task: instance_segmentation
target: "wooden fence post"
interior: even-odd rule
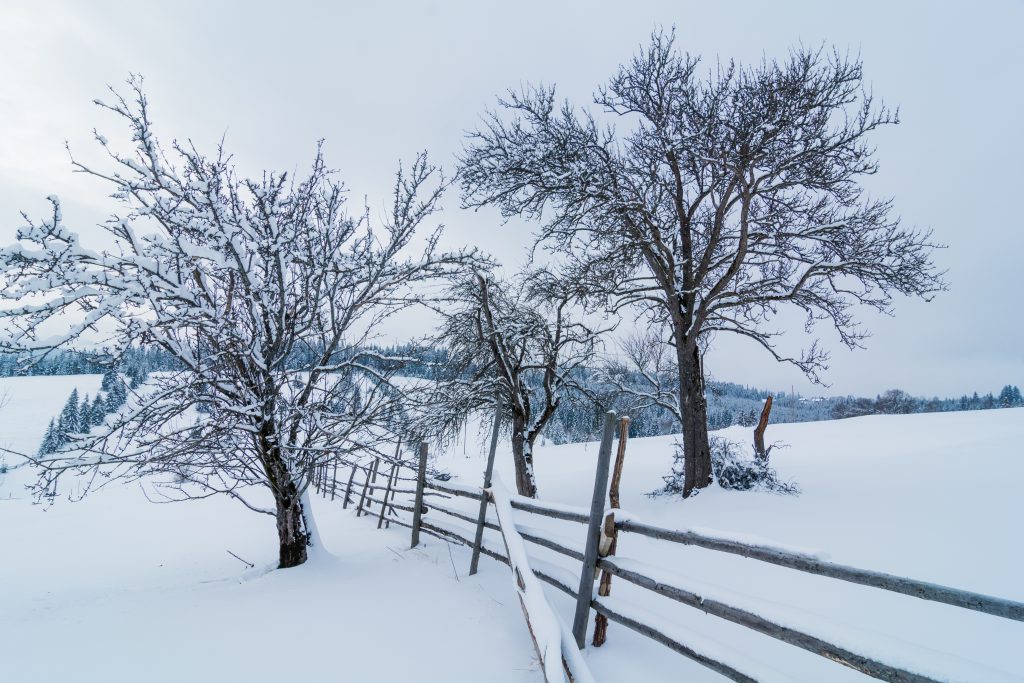
[[[397,468],[397,462],[393,463],[388,476],[387,483],[381,506],[377,527],[378,529],[382,528],[385,518],[389,498],[392,494],[393,483]]]
[[[335,457],[333,464],[332,476],[331,481],[331,500],[333,501],[335,497],[337,485],[337,477],[338,463]]]
[[[348,479],[343,502],[343,509],[347,509],[347,505],[352,501],[350,497],[354,476],[359,466],[353,461],[351,473]]]
[[[374,505],[374,501],[372,497],[377,491],[377,475],[380,471],[381,467],[381,460],[380,456],[377,456],[377,460],[374,461],[374,474],[370,481],[370,487],[367,491],[367,510],[369,511]],[[367,514],[371,514],[368,511]]]
[[[419,543],[419,539],[421,522],[423,503],[423,496],[425,484],[428,447],[426,442],[421,442],[419,446],[419,458],[416,489],[413,518],[411,540],[411,544],[410,548],[415,548]]]
[[[357,517],[363,513],[365,499],[367,494],[367,490],[370,482],[370,475],[375,469],[379,460],[379,456],[366,470],[366,478],[364,482],[359,503],[357,507]]]
[[[620,499],[619,492],[630,423],[630,418],[624,415],[619,422],[619,441],[609,489],[609,506],[611,510],[604,519],[604,538],[609,539],[608,548],[599,548],[601,557],[614,556],[617,550],[617,531],[615,527],[614,509],[620,509]],[[595,617],[595,629],[592,644],[598,647],[602,646],[606,640],[608,620],[604,614],[598,613]],[[606,570],[602,570],[598,590],[598,595],[606,598],[610,593],[612,574]]]
[[[489,499],[489,494],[487,490],[492,486],[491,481],[496,450],[499,435],[501,419],[501,402],[496,398],[495,414],[487,462],[484,475],[483,491],[481,497],[478,519],[474,541],[469,575],[473,575],[477,572],[482,544],[482,540],[488,507]]]
[[[608,486],[608,477],[612,443],[616,424],[616,415],[614,411],[608,411],[605,416],[603,434],[597,460],[593,495],[579,588],[577,595],[577,602],[572,631],[578,647],[583,650],[593,595],[593,585],[596,573],[596,565]]]

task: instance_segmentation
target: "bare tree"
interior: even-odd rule
[[[222,146],[211,159],[188,144],[174,143],[168,155],[155,138],[140,80],[131,79],[129,99],[112,90],[112,104],[96,103],[120,117],[130,128],[134,147],[122,154],[96,133],[109,161],[103,169],[72,160],[75,169],[108,182],[121,209],[102,226],[112,247],[90,250],[63,223],[58,201],[53,197],[53,216],[20,229],[18,243],[0,252],[0,266],[7,281],[0,348],[42,354],[85,342],[108,345],[115,363],[132,346],[156,344],[180,363],[179,371],[156,373],[103,428],[80,436],[63,452],[40,459],[39,495],[53,495],[64,473],[86,474],[89,482],[157,476],[158,489],[171,499],[226,495],[277,520],[281,567],[297,566],[307,559],[307,546],[318,543],[307,491],[315,467],[379,450],[391,437],[397,388],[364,349],[382,320],[420,299],[416,284],[452,275],[472,254],[438,252],[439,227],[416,249],[413,237],[435,211],[448,181],[423,156],[397,174],[390,211],[377,225],[366,213],[348,214],[343,187],[325,165],[319,147],[308,174],[298,181],[271,171],[256,179],[238,178]],[[71,328],[56,337],[42,336],[40,328]]]
[[[748,68],[729,64],[700,75],[697,59],[676,51],[672,35],[658,31],[644,49],[595,93],[594,104],[621,129],[599,122],[595,115],[556,101],[554,88],[530,87],[511,93],[470,137],[461,160],[463,200],[466,207],[498,206],[505,216],[521,216],[542,222],[536,243],[562,253],[594,294],[607,296],[611,313],[636,306],[644,317],[668,325],[676,358],[686,471],[685,495],[711,482],[701,348],[714,332],[730,332],[753,339],[779,361],[793,364],[817,381],[829,358],[816,342],[797,358],[779,353],[770,321],[783,305],[803,310],[808,332],[818,320],[828,321],[848,347],[858,347],[865,335],[852,316],[858,304],[889,312],[895,294],[928,297],[945,286],[931,259],[930,232],[902,228],[889,200],[870,199],[859,182],[878,168],[869,137],[874,130],[898,119],[863,89],[861,61],[817,50],[797,49],[783,62],[766,61]]]
[[[518,494],[535,498],[538,489],[533,466],[533,447],[567,393],[581,390],[578,369],[593,357],[602,330],[587,325],[575,305],[579,292],[572,284],[546,270],[530,270],[509,281],[496,280],[482,273],[455,282],[449,294],[456,307],[443,313],[443,321],[434,341],[450,354],[445,373],[428,396],[431,409],[426,415],[436,435],[455,434],[468,416],[492,411],[496,395],[503,406],[510,431]]]

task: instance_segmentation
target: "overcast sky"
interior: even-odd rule
[[[348,6],[333,2],[22,2],[6,0],[0,8],[0,241],[11,241],[22,209],[39,216],[50,193],[62,197],[67,224],[88,236],[110,208],[103,186],[71,172],[63,141],[87,154],[94,126],[113,140],[125,137],[122,129],[90,103],[132,72],[143,73],[161,139],[189,137],[207,150],[224,134],[242,170],[305,168],[318,138],[326,138],[329,164],[339,169],[358,203],[365,193],[374,209],[382,207],[396,162],[424,148],[449,168],[467,130],[504,90],[528,82],[556,83],[562,96],[581,102],[660,25],[677,27],[677,45],[706,60],[784,57],[790,46],[826,44],[861,54],[873,92],[901,110],[902,124],[876,135],[881,173],[871,180],[871,192],[893,196],[905,223],[934,229],[937,240],[949,245],[936,259],[947,270],[952,289],[929,302],[898,300],[894,318],[865,314],[861,319],[873,333],[866,350],[847,352],[823,329],[823,340],[835,351],[826,389],[816,388],[748,343],[719,337],[705,365],[714,378],[807,393],[873,395],[893,386],[928,395],[996,391],[1007,383],[1024,384],[1024,308],[1022,300],[1024,157],[1024,3],[1005,1],[963,3],[861,2],[830,3],[588,2],[382,2]],[[523,260],[532,227],[523,223],[502,225],[497,213],[459,211],[454,200],[443,219],[449,228],[449,244],[476,244],[514,267]],[[784,347],[792,352],[810,342],[797,324]]]

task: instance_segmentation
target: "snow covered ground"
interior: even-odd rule
[[[15,683],[66,681],[98,682],[263,681],[475,681],[488,669],[488,680],[512,683],[541,680],[530,639],[506,573],[493,572],[472,581],[465,576],[468,559],[455,553],[458,581],[445,544],[432,543],[410,552],[407,529],[376,530],[375,519],[359,518],[328,501],[317,501],[317,513],[328,554],[294,570],[266,572],[277,560],[276,533],[271,517],[254,514],[233,501],[215,499],[168,505],[150,504],[138,487],[109,486],[74,504],[62,499],[49,508],[31,505],[21,486],[30,474],[23,468],[0,476],[0,682]],[[94,393],[100,377],[0,378],[0,390],[9,389],[11,403],[0,412],[0,445],[22,451],[35,449],[51,416],[61,408],[73,385]],[[228,554],[229,550],[257,566],[252,570]]]
[[[644,495],[658,488],[671,463],[673,436],[631,440],[627,451],[622,486],[622,508],[649,522],[671,528],[686,527],[808,551],[839,562],[1024,601],[1024,500],[1019,489],[1024,477],[1024,408],[978,412],[867,417],[847,420],[770,426],[767,440],[789,444],[772,452],[773,462],[783,478],[795,481],[803,490],[799,497],[710,489],[688,501]],[[971,681],[1023,681],[1024,671],[1019,649],[1024,640],[1024,624],[798,572],[734,556],[625,534],[619,541],[619,554],[658,567],[677,583],[846,644],[850,649],[944,679]],[[733,650],[735,662],[750,662],[756,670],[778,672],[779,680],[820,681],[867,680],[862,675],[804,651],[615,580],[611,594],[693,634],[692,639]],[[609,625],[608,644],[587,654],[598,680],[722,680],[714,674],[617,624]],[[541,499],[588,507],[597,443],[541,447],[535,457]],[[480,482],[480,456],[462,457],[462,447],[441,462],[468,483]],[[522,523],[547,528],[578,549],[584,537],[578,525],[525,515]],[[734,426],[718,434],[749,444],[750,430]],[[514,481],[510,458],[499,455],[498,471],[506,482]],[[535,556],[570,568],[573,563],[539,547]],[[568,598],[548,589],[564,615],[572,615]]]
[[[539,681],[540,674],[506,567],[484,557],[479,575],[467,578],[468,552],[427,537],[424,548],[409,552],[407,529],[375,530],[375,523],[318,498],[317,520],[329,554],[295,570],[266,572],[277,554],[272,520],[220,499],[170,505],[149,504],[139,487],[110,486],[75,504],[62,500],[49,509],[29,504],[21,487],[31,473],[22,468],[0,476],[0,681],[350,680],[355,681]],[[983,412],[858,418],[844,421],[771,426],[767,438],[790,445],[772,454],[779,473],[804,489],[799,497],[709,490],[688,501],[647,497],[670,467],[671,437],[631,440],[623,478],[623,508],[662,527],[698,527],[827,555],[832,560],[1024,601],[1022,530],[1024,463],[1024,408]],[[843,583],[705,550],[669,545],[626,534],[619,541],[619,555],[657,566],[673,580],[844,642],[853,649],[956,681],[1021,681],[1024,624]],[[738,662],[754,662],[766,680],[850,681],[867,679],[839,665],[615,580],[611,597],[642,608],[709,648],[725,649]],[[657,644],[611,623],[606,646],[585,653],[598,681],[716,681],[722,678]],[[0,379],[12,401],[0,411],[0,446],[31,451],[73,387],[94,394],[100,378],[82,377]],[[583,506],[590,499],[596,443],[538,447],[536,461],[541,499]],[[436,463],[467,484],[478,484],[484,462],[472,437],[467,445],[457,444]],[[522,524],[548,528],[570,545],[583,545],[581,526],[523,515]],[[570,600],[548,587],[548,596],[566,620],[572,621]],[[506,482],[513,481],[509,453],[502,449],[497,468]],[[572,567],[571,562],[532,546],[537,559]],[[725,435],[747,442],[749,430],[729,429]],[[229,550],[257,566],[248,570]]]

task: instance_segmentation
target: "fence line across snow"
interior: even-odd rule
[[[728,538],[688,529],[670,529],[649,524],[617,508],[606,508],[608,469],[615,424],[615,413],[608,413],[600,447],[591,510],[511,495],[492,475],[497,429],[493,431],[483,488],[426,477],[427,444],[420,444],[414,477],[398,477],[398,473],[412,464],[397,457],[384,459],[392,466],[383,498],[367,495],[365,489],[374,487],[380,459],[368,466],[354,465],[346,483],[342,506],[348,506],[353,485],[364,490],[357,509],[378,503],[378,525],[383,521],[412,529],[412,547],[418,544],[420,533],[472,547],[471,574],[476,572],[479,555],[486,555],[509,566],[547,681],[592,681],[581,655],[590,609],[603,617],[639,633],[735,681],[757,681],[756,666],[744,661],[741,653],[701,641],[700,636],[674,626],[603,592],[595,596],[594,585],[598,571],[604,575],[603,586],[611,575],[666,598],[819,655],[880,680],[937,683],[940,679],[868,656],[814,633],[815,628],[775,618],[700,589],[690,588],[666,570],[615,554],[615,542],[608,549],[608,530],[732,554],[804,572],[1024,622],[1024,603],[827,561],[814,556],[766,544]],[[577,523],[587,527],[582,551],[516,519],[516,512]],[[571,633],[537,588],[540,580],[569,595],[578,603]],[[581,563],[580,574],[528,557],[524,543],[534,544]],[[478,500],[481,506],[477,515],[432,502],[436,498]],[[483,534],[485,529],[500,533],[504,549],[489,546]],[[617,469],[621,469],[628,418],[622,424]],[[394,486],[399,479],[416,481],[416,489],[399,489]],[[416,496],[409,504],[395,502],[395,494]],[[332,495],[338,485],[336,470],[329,489]],[[355,481],[357,470],[364,473],[364,482]],[[412,513],[411,521],[400,516],[398,511]],[[438,515],[458,521],[446,524]],[[487,516],[490,509],[497,511],[494,519]]]

